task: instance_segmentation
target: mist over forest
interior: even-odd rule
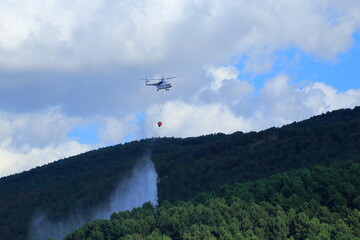
[[[151,202],[155,207],[158,203],[157,190],[157,174],[153,163],[148,155],[145,155],[142,159],[137,162],[132,171],[131,175],[121,180],[117,187],[111,195],[106,203],[100,203],[99,205],[85,211],[71,212],[66,219],[57,221],[50,219],[44,212],[39,212],[34,215],[31,222],[30,239],[36,240],[53,238],[57,240],[62,239],[68,234],[88,222],[98,219],[109,219],[112,213],[123,211],[130,210],[136,207],[141,207],[146,202]]]

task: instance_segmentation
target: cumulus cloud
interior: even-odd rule
[[[353,40],[353,34],[359,31],[360,23],[360,2],[351,0],[341,4],[334,0],[298,1],[274,0],[237,1],[205,0],[192,1],[160,0],[141,0],[134,2],[125,0],[115,1],[89,0],[64,1],[50,0],[45,4],[39,0],[30,0],[26,2],[17,0],[9,2],[4,0],[0,5],[0,109],[19,112],[39,110],[56,105],[61,105],[66,112],[72,115],[90,116],[115,113],[128,114],[141,111],[157,98],[152,95],[144,93],[143,85],[134,83],[137,79],[147,76],[172,74],[179,75],[184,74],[188,76],[176,83],[180,93],[171,98],[192,98],[197,89],[207,84],[207,78],[202,69],[212,65],[219,71],[218,67],[236,65],[239,61],[243,67],[239,69],[223,67],[223,73],[231,71],[231,78],[240,73],[260,74],[268,72],[272,68],[278,50],[294,48],[320,59],[331,59],[350,48]],[[228,79],[223,82],[213,81],[211,88],[216,88],[238,82]],[[209,100],[213,92],[206,92]],[[133,97],[137,94],[144,97]]]
[[[169,99],[146,107],[144,114],[126,114],[122,116],[98,116],[88,119],[83,119],[79,117],[69,117],[58,108],[53,108],[41,113],[12,114],[6,113],[0,113],[0,149],[1,167],[0,176],[6,175],[24,170],[65,157],[83,152],[98,147],[146,137],[161,137],[165,136],[184,137],[197,136],[220,132],[227,133],[238,131],[245,132],[264,129],[274,126],[279,126],[310,117],[314,115],[341,108],[352,108],[360,104],[360,89],[352,89],[342,92],[337,90],[333,87],[319,82],[308,82],[302,85],[292,82],[291,76],[284,74],[280,74],[268,79],[261,89],[257,90],[249,83],[240,79],[233,67],[213,67],[209,69],[207,84],[191,99]],[[79,125],[85,123],[89,125],[96,124],[99,143],[94,145],[79,142],[75,139],[68,137],[68,133]],[[212,94],[212,101],[206,99],[207,94]],[[164,124],[160,127],[156,126],[158,121]],[[166,94],[165,90],[160,94]]]
[[[34,112],[18,114],[13,114],[4,112],[0,112],[0,128],[1,133],[0,142],[7,142],[15,148],[23,147],[24,142],[30,147],[39,147],[48,144],[50,138],[52,143],[57,144],[65,140],[66,139],[66,135],[78,121],[80,120],[74,117],[68,117],[64,115],[58,107],[54,107],[47,110],[39,112]]]
[[[212,74],[212,80],[207,86],[212,90],[213,98],[221,100],[212,102],[210,101],[199,101],[199,98],[195,98],[191,101],[186,102],[177,100],[175,101],[169,101],[164,104],[150,106],[146,113],[146,134],[148,137],[155,136],[171,136],[182,137],[197,136],[216,132],[231,133],[237,131],[241,131],[246,132],[254,130],[261,130],[275,126],[279,126],[308,118],[315,115],[341,108],[352,108],[360,104],[360,89],[357,90],[353,89],[347,91],[341,92],[324,83],[314,82],[308,82],[306,86],[301,86],[291,81],[291,76],[284,74],[280,74],[268,79],[264,86],[256,94],[252,94],[254,90],[249,83],[243,85],[245,89],[237,91],[237,98],[242,97],[241,101],[233,102],[234,96],[231,94],[221,94],[223,92],[212,89],[213,84],[221,82],[225,83],[229,78],[229,74]],[[209,73],[221,73],[226,69],[233,69],[220,67],[218,70],[211,68]],[[236,87],[236,80],[241,84],[241,80],[231,78],[232,84]],[[158,121],[162,121],[163,125],[159,129],[156,124]],[[199,95],[204,94],[204,90],[201,88]]]
[[[0,177],[23,171],[67,157],[79,154],[94,149],[112,144],[117,144],[123,142],[132,140],[140,135],[140,127],[141,117],[131,114],[123,117],[105,116],[96,116],[91,118],[71,117],[67,116],[59,107],[53,107],[45,111],[19,114],[0,112]],[[87,126],[95,126],[95,133],[100,141],[94,143],[87,143],[85,139],[78,139],[78,137],[70,133],[81,126],[86,130]]]
[[[227,133],[236,131],[241,129],[246,131],[250,130],[250,123],[246,121],[243,117],[234,115],[225,105],[219,104],[208,104],[200,105],[178,101],[174,101],[172,102],[168,102],[162,106],[158,105],[149,108],[147,112],[147,118],[146,127],[148,136],[167,136],[184,137],[204,135],[206,134],[218,132],[225,132]],[[162,121],[163,125],[159,129],[156,125],[157,121]]]
[[[26,151],[14,149],[6,143],[1,145],[0,146],[0,156],[1,160],[0,165],[0,177],[9,175],[23,171],[28,170],[34,167],[43,165],[66,157],[72,156],[91,150],[91,147],[85,144],[81,144],[75,141],[70,140],[57,145],[51,143],[42,147],[34,147],[30,148]]]
[[[256,108],[260,115],[264,116],[268,116],[270,120],[267,124],[279,125],[307,118],[311,116],[342,108],[352,108],[360,104],[360,89],[356,90],[353,89],[341,92],[324,83],[316,82],[308,82],[308,84],[302,87],[292,82],[290,76],[282,74],[268,80],[263,89],[260,90],[260,93],[256,102],[258,104]],[[270,127],[269,125],[264,127]]]
[[[212,76],[213,77],[213,81],[211,83],[210,88],[215,91],[219,89],[223,84],[224,81],[227,80],[236,79],[240,72],[239,73],[238,69],[233,66],[221,67],[208,66],[207,69],[208,75]]]
[[[131,114],[121,118],[111,117],[101,117],[97,120],[101,122],[101,126],[99,132],[100,142],[103,144],[117,144],[120,142],[128,141],[136,139],[137,135],[141,128],[139,125],[141,124],[139,119],[140,118],[133,114]]]
[[[336,89],[331,86],[324,84],[325,83],[316,82],[304,88],[302,92],[306,97],[303,102],[303,104],[310,108],[313,114],[319,114],[328,111],[330,111],[341,108],[351,108],[360,105],[360,89],[351,89],[344,92],[340,92]]]
[[[252,92],[252,87],[245,82],[234,81],[238,74],[247,73],[256,74],[268,72],[276,59],[276,51],[293,47],[318,58],[332,59],[351,47],[353,34],[359,30],[360,22],[360,2],[351,0],[341,4],[334,0],[298,1],[274,0],[237,1],[205,0],[192,1],[160,0],[141,0],[134,2],[125,0],[115,1],[89,0],[64,1],[50,0],[45,4],[39,0],[30,0],[26,2],[16,0],[11,2],[5,1],[0,3],[0,101],[0,110],[19,112],[41,110],[52,106],[61,105],[67,114],[87,116],[119,114],[126,115],[145,110],[157,97],[145,91],[140,83],[135,83],[137,79],[157,75],[188,75],[176,83],[178,92],[171,96],[171,100],[192,98],[198,89],[206,85],[208,79],[202,70],[212,66],[217,72],[206,71],[210,74],[231,74],[225,81],[213,81],[210,89],[202,93],[202,100],[213,101],[214,87],[224,93],[230,90],[231,83],[237,85],[237,89]],[[231,66],[242,62],[240,69]],[[236,99],[230,102],[240,101]]]
[[[80,120],[75,118],[64,116],[59,108],[55,107],[43,112],[18,114],[13,114],[1,112],[0,117],[0,176],[8,175],[57,160],[66,157],[90,150],[90,145],[82,144],[67,138],[67,134]]]
[[[261,72],[271,67],[274,50],[295,45],[305,51],[324,58],[331,58],[350,47],[352,34],[359,29],[359,4],[356,0],[344,5],[332,0],[302,1],[269,0],[265,1],[226,1],[214,0],[208,1],[142,0],[135,3],[128,1],[102,1],[98,0],[82,1],[63,1],[51,0],[44,4],[40,0],[1,2],[0,49],[1,53],[0,62],[1,67],[17,68],[21,67],[40,68],[69,68],[87,65],[95,66],[101,64],[140,65],[157,63],[185,61],[203,64],[205,58],[212,64],[227,61],[234,56],[248,55],[249,59],[247,67],[249,71]]]

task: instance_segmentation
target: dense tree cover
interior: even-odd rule
[[[346,159],[360,162],[360,107],[351,110],[340,110],[318,116],[305,121],[288,125],[281,128],[272,128],[264,131],[245,133],[237,132],[231,135],[219,134],[181,139],[182,138],[157,138],[141,140],[100,149],[62,160],[19,174],[6,177],[0,179],[0,239],[26,239],[29,223],[34,213],[40,210],[50,213],[52,217],[58,219],[65,218],[69,212],[78,211],[97,205],[107,199],[117,183],[129,173],[137,160],[145,154],[150,154],[159,175],[158,191],[160,201],[167,200],[173,203],[178,200],[188,200],[200,192],[218,191],[223,185],[249,181],[268,177],[274,174],[294,169],[311,167],[320,164],[325,166]]]
[[[360,122],[358,118],[341,117],[342,110],[334,113],[335,119],[340,118],[338,122],[330,120],[333,113],[320,116],[311,120],[293,124],[280,128],[273,128],[257,133],[253,132],[245,134],[240,132],[229,135],[217,142],[207,143],[178,151],[152,156],[161,179],[159,185],[159,198],[173,201],[189,198],[200,191],[211,191],[222,185],[254,180],[267,177],[277,173],[299,168],[306,168],[318,164],[327,165],[350,158],[359,161],[360,157]],[[352,111],[343,109],[345,115],[355,116],[359,117],[360,107]]]
[[[140,160],[144,155],[148,155],[155,145],[157,146],[152,154],[162,154],[165,152],[174,152],[182,148],[181,139],[169,138],[162,139],[147,139],[100,149],[96,150],[58,161],[18,174],[6,177],[0,179],[0,239],[27,239],[29,225],[34,213],[41,211],[50,214],[50,217],[57,220],[65,219],[69,213],[78,212],[84,212],[84,209],[96,207],[109,198],[111,193],[122,179],[128,176],[136,162]],[[215,135],[211,135],[194,143],[192,138],[187,139],[183,142],[183,146],[194,147],[196,144],[200,146],[204,142],[213,142],[225,136],[224,134],[219,134]]]
[[[106,239],[122,240],[179,239],[189,240],[214,239],[319,239],[360,239],[360,164],[349,161],[341,164],[337,164],[328,168],[319,166],[310,170],[304,169],[272,176],[268,179],[222,187],[219,191],[211,193],[203,193],[187,202],[179,202],[174,205],[164,200],[161,205],[155,208],[149,203],[144,204],[142,208],[137,208],[127,212],[114,213],[109,220],[98,220],[87,224],[65,238],[65,240]]]

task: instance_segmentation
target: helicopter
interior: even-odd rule
[[[172,77],[164,77],[156,79],[147,79],[145,76],[145,79],[139,79],[141,80],[145,80],[145,85],[148,86],[156,86],[157,90],[158,91],[162,89],[169,91],[169,90],[172,86],[172,84],[168,83],[166,80],[177,78],[176,76]],[[151,81],[159,81],[155,83],[148,83]]]

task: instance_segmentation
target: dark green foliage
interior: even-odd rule
[[[293,169],[308,168],[317,165],[325,166],[348,159],[359,162],[360,158],[360,107],[350,110],[340,110],[318,116],[305,121],[288,125],[281,128],[273,128],[256,133],[252,132],[246,134],[239,132],[230,135],[218,134],[183,139],[175,138],[147,139],[101,149],[58,161],[29,171],[0,179],[0,239],[26,239],[28,229],[33,214],[39,211],[46,211],[54,219],[63,219],[71,212],[80,212],[98,205],[106,200],[118,182],[129,174],[136,161],[149,151],[159,176],[158,191],[160,201],[169,200],[168,204],[191,199],[200,192],[207,192],[198,197],[206,199],[215,192],[222,191],[224,185],[266,178],[272,175]],[[349,198],[353,198],[350,208],[360,203],[360,197],[351,195],[353,188],[341,182],[343,191],[334,195],[334,189],[326,189],[326,204],[342,212],[344,204]],[[281,204],[286,198],[286,204],[299,204],[299,198],[307,189],[299,183],[285,185],[279,194],[271,197]],[[256,194],[269,201],[269,193],[276,190],[260,184],[256,186]],[[319,183],[318,189],[325,192],[323,183]],[[244,199],[251,199],[253,192],[247,196],[243,195]],[[305,180],[311,176],[303,175]],[[278,221],[272,222],[275,227]],[[96,238],[102,237],[97,233]]]
[[[67,240],[79,240],[91,238],[95,233],[107,239],[153,239],[154,235],[160,239],[182,239],[186,240],[217,239],[320,239],[360,239],[360,213],[358,204],[354,204],[354,200],[360,193],[360,164],[348,161],[328,168],[322,167],[316,167],[310,170],[298,170],[273,176],[267,179],[248,183],[236,184],[224,187],[218,192],[206,195],[202,195],[187,202],[181,202],[172,206],[168,201],[155,208],[148,202],[141,208],[137,208],[131,211],[122,212],[113,214],[110,220],[96,221],[86,225],[64,239]],[[327,200],[329,193],[342,199],[338,206],[331,200]],[[265,185],[267,191],[257,191]],[[348,186],[349,191],[342,189],[344,185]],[[294,194],[298,200],[293,201]]]
[[[265,178],[277,173],[300,168],[307,168],[319,164],[327,166],[333,163],[347,159],[360,160],[360,107],[353,110],[340,110],[333,113],[322,115],[303,122],[291,124],[282,128],[273,128],[257,133],[244,134],[239,132],[227,136],[223,136],[218,141],[210,142],[205,142],[199,146],[195,145],[175,151],[152,156],[157,168],[161,181],[159,185],[159,198],[173,201],[190,198],[195,194],[201,191],[211,191],[225,184],[255,180],[261,178]]]

